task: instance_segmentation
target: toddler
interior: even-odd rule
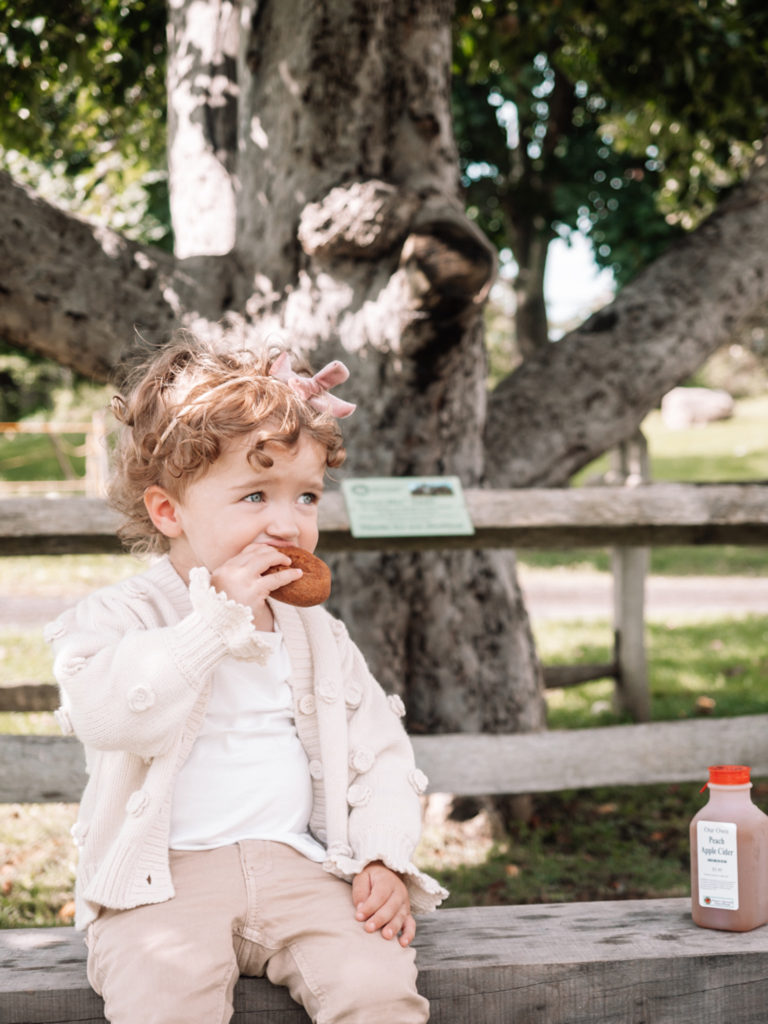
[[[407,1024],[428,1021],[428,1003],[416,990],[413,913],[432,910],[447,893],[410,861],[422,827],[419,795],[426,786],[400,719],[404,710],[400,697],[384,695],[343,626],[321,607],[297,608],[269,598],[271,593],[301,576],[281,549],[289,545],[313,551],[318,541],[318,509],[326,471],[344,461],[343,443],[336,418],[354,409],[326,390],[347,377],[342,364],[332,364],[313,378],[293,372],[289,356],[223,351],[188,338],[175,342],[148,361],[113,406],[121,428],[109,498],[124,517],[120,535],[132,550],[158,556],[144,573],[90,595],[48,627],[62,699],[59,719],[85,746],[88,779],[73,832],[78,849],[76,927],[87,930],[89,981],[105,999],[106,1017],[114,1024],[220,1024],[233,1016],[233,990],[240,974],[263,976],[288,989],[316,1023]]]

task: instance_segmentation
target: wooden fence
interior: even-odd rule
[[[62,479],[17,481],[0,480],[0,495],[19,493],[50,494],[83,493],[91,497],[104,496],[108,469],[108,459],[106,417],[101,411],[94,413],[90,421],[69,423],[41,421],[0,422],[0,435],[12,437],[20,435],[43,435],[48,438],[62,475]],[[84,435],[84,444],[68,451],[60,438],[74,435]],[[85,475],[81,476],[76,473],[71,461],[70,455],[82,456],[85,460]]]
[[[336,552],[374,550],[400,551],[470,548],[551,548],[701,544],[768,544],[768,486],[757,484],[696,485],[651,484],[624,488],[535,489],[495,491],[470,490],[465,495],[476,533],[469,537],[353,539],[342,496],[328,493],[320,507],[321,551]],[[703,780],[709,762],[750,763],[755,775],[768,775],[767,714],[727,719],[709,719],[511,735],[460,734],[413,737],[418,760],[430,779],[430,791],[472,794],[546,791],[585,786]],[[102,500],[85,498],[37,499],[0,499],[0,555],[116,551],[115,517]],[[77,801],[84,781],[81,748],[73,738],[1,736],[0,741],[0,802]]]

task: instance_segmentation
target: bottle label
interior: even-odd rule
[[[699,906],[716,909],[739,910],[738,864],[737,845],[737,826],[732,823],[699,820],[697,824],[698,878]]]

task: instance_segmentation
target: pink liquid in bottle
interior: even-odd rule
[[[720,930],[747,931],[768,923],[768,817],[752,803],[751,795],[750,768],[745,766],[722,765],[709,767],[709,801],[693,818],[690,827],[692,916],[696,925]]]

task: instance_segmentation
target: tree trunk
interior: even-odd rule
[[[261,337],[272,331],[310,354],[316,365],[339,355],[352,369],[349,397],[361,399],[358,412],[345,429],[350,454],[346,473],[383,475],[456,474],[468,485],[482,481],[486,370],[481,325],[482,304],[495,270],[492,250],[463,214],[449,107],[451,2],[363,4],[349,0],[332,4],[254,5],[250,10],[251,33],[241,40],[236,258],[244,268],[242,306],[246,330],[253,323]],[[527,619],[508,555],[460,553],[449,555],[336,557],[333,606],[349,624],[385,687],[405,695],[411,728],[430,731],[539,729],[544,723],[541,677]]]
[[[515,334],[518,348],[524,360],[549,347],[549,331],[547,311],[544,293],[544,283],[547,255],[551,238],[548,232],[536,227],[530,218],[526,218],[523,224],[524,210],[517,214],[510,214],[509,221],[516,224],[512,232],[515,260],[518,265],[518,272],[514,284],[514,292],[516,301],[515,320]]]
[[[207,194],[199,209],[193,189],[173,156],[174,228],[184,259],[171,257],[61,214],[0,175],[5,217],[0,246],[0,331],[5,338],[101,379],[131,350],[133,324],[157,341],[176,323],[214,333],[228,327],[247,344],[274,335],[310,354],[317,365],[337,355],[350,364],[353,377],[342,393],[361,405],[345,429],[350,455],[346,472],[357,474],[457,474],[467,486],[561,484],[592,457],[630,435],[663,392],[694,370],[768,296],[763,247],[768,228],[765,163],[713,218],[579,330],[531,359],[495,390],[486,411],[484,354],[480,313],[493,271],[492,252],[462,212],[449,114],[450,4],[446,0],[265,3],[212,4],[222,21],[195,22],[202,3],[174,3],[171,64],[179,97],[169,149],[191,163],[214,156],[232,188]],[[337,558],[335,602],[384,684],[406,695],[413,729],[539,729],[545,721],[540,674],[510,555],[494,553]],[[238,11],[238,39],[230,35],[232,10]]]
[[[200,298],[187,286],[177,319],[216,332],[222,319],[248,345],[273,336],[308,353],[316,365],[340,356],[353,372],[344,394],[361,405],[345,430],[349,452],[347,474],[456,474],[470,487],[484,480],[485,360],[480,313],[496,267],[493,250],[463,213],[450,115],[451,1],[441,0],[379,2],[298,0],[290,5],[249,0],[240,4],[171,4],[169,31],[170,128],[169,147],[173,224],[180,261],[165,268],[167,274],[192,268],[191,283],[205,284]],[[406,697],[411,728],[422,731],[539,729],[544,725],[543,687],[527,618],[509,553],[457,553],[442,555],[336,557],[334,602],[386,687]],[[129,338],[130,324],[152,310],[152,337],[165,334],[168,312],[181,290],[151,279],[145,296],[112,311],[104,304],[85,303],[104,363],[118,359],[122,346],[99,339]],[[102,259],[95,273],[103,295],[126,270]],[[40,334],[22,340],[39,351],[55,344]],[[81,368],[93,364],[92,356],[74,355]],[[232,39],[233,9],[240,33]],[[0,310],[0,330],[10,321]],[[56,259],[53,243],[46,263]]]

